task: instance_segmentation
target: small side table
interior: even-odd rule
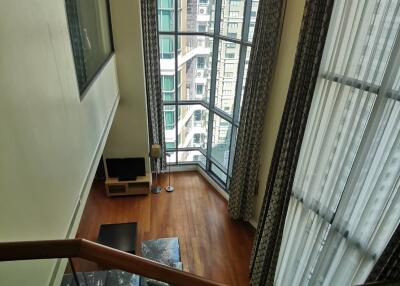
[[[145,195],[149,194],[151,185],[151,177],[150,173],[147,173],[146,176],[139,176],[134,180],[125,181],[121,181],[117,178],[107,178],[105,182],[106,192],[109,197],[113,196],[132,195]]]
[[[98,237],[97,242],[104,245],[126,252],[133,254],[135,254],[136,244],[136,240],[137,224],[135,221],[130,223],[108,224],[104,224],[100,226],[100,228]]]

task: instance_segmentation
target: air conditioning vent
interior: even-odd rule
[[[202,8],[199,9],[199,14],[204,15],[207,13],[206,9]]]

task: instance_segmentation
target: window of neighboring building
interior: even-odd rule
[[[166,106],[164,108],[164,120],[165,128],[166,130],[170,130],[174,129],[175,125],[175,109],[174,107]]]
[[[197,30],[199,32],[206,32],[206,27],[208,27],[204,24],[199,24]]]
[[[196,121],[200,121],[202,117],[201,112],[201,110],[196,110],[194,113],[194,120]]]
[[[193,143],[198,144],[202,141],[199,139],[201,139],[201,135],[199,134],[194,134],[193,137]]]
[[[166,142],[166,148],[167,150],[172,149],[175,147],[175,142]]]
[[[174,1],[172,0],[158,0],[158,22],[159,30],[162,31],[173,31],[174,29]]]
[[[230,59],[231,59],[235,58],[235,54],[233,53],[225,53],[225,58]]]
[[[229,14],[229,18],[239,18],[240,17],[240,13],[237,11],[230,11]]]
[[[174,49],[174,38],[170,36],[160,36],[159,38],[160,54],[160,58],[163,59],[173,59],[175,54]]]
[[[200,95],[204,93],[204,84],[196,84],[196,94]]]
[[[237,30],[238,28],[238,23],[228,23],[228,31],[233,31]],[[228,33],[228,37],[230,37],[229,34],[235,35],[233,37],[231,36],[232,38],[236,38],[237,34],[236,32],[231,33],[229,32]]]
[[[161,88],[164,102],[165,101],[173,101],[174,99],[174,94],[175,90],[174,89],[174,85],[175,77],[170,75],[162,75],[161,78]]]
[[[197,57],[197,68],[200,69],[204,69],[205,65],[205,58],[203,57]]]
[[[88,0],[84,1],[74,0],[65,0],[72,49],[74,58],[76,74],[80,93],[83,94],[86,89],[113,52],[113,45],[112,36],[109,19],[110,19],[109,4],[108,0]]]
[[[237,37],[237,33],[235,32],[228,32],[227,35],[228,38],[236,39]],[[230,48],[232,48],[236,47],[236,44],[234,43],[227,43],[226,46]],[[228,31],[236,30],[236,28],[231,28],[231,30],[228,26]]]

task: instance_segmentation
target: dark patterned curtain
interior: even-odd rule
[[[376,263],[367,280],[370,283],[374,282],[389,281],[400,281],[400,225],[399,225],[393,235],[385,249]]]
[[[157,0],[141,0],[142,27],[143,33],[144,62],[145,68],[146,89],[148,113],[149,141],[150,145],[154,144],[158,144],[161,146],[162,156],[160,164],[156,167],[152,161],[152,169],[159,171],[160,167],[164,169],[166,165],[165,154],[165,142],[164,131],[163,114],[162,97],[160,81],[160,71],[159,48],[158,37],[157,14]]]
[[[333,5],[333,0],[307,0],[305,8],[292,76],[272,160],[264,199],[253,248],[250,267],[252,285],[273,285],[276,268],[290,195],[302,141],[315,86]]]
[[[240,121],[233,167],[233,172],[228,191],[230,195],[229,202],[229,213],[235,219],[243,219],[247,221],[253,216],[255,194],[257,175],[259,167],[259,153],[265,112],[274,70],[282,26],[285,0],[268,0],[264,1],[260,1],[257,16],[257,20],[254,35],[247,78],[241,112]]]
[[[78,9],[76,0],[67,0],[65,1],[67,16],[68,24],[71,41],[72,45],[72,49],[74,57],[75,67],[77,75],[77,79],[79,84],[80,91],[82,91],[81,88],[85,85],[87,81],[87,77],[85,65],[85,59],[84,55],[82,39],[80,23],[78,15]]]

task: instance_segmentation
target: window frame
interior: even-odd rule
[[[205,69],[206,67],[206,60],[204,56],[197,56],[196,59],[196,68],[199,69]],[[202,61],[199,60],[202,59]]]
[[[204,95],[204,89],[205,85],[202,83],[195,83],[196,95]],[[199,92],[199,89],[197,88],[201,87],[201,92]]]
[[[179,147],[177,143],[174,148],[167,148],[166,152],[174,153],[175,158],[168,164],[175,165],[198,165],[226,191],[232,174],[233,160],[239,123],[241,99],[244,86],[246,59],[246,53],[252,46],[252,42],[248,41],[251,18],[252,5],[255,0],[244,0],[243,15],[239,14],[239,18],[244,19],[240,33],[240,39],[228,37],[221,33],[221,23],[222,1],[217,0],[214,4],[215,6],[214,15],[213,32],[205,32],[191,31],[180,31],[178,25],[174,25],[174,31],[158,31],[158,37],[163,36],[173,36],[175,40],[174,46],[178,48],[178,38],[181,36],[203,36],[212,38],[213,42],[211,56],[212,60],[210,70],[211,75],[209,100],[180,100],[176,94],[174,102],[163,102],[163,106],[174,106],[178,110],[179,106],[192,105],[200,105],[208,110],[207,146],[206,150],[196,147]],[[237,73],[237,78],[235,84],[233,106],[230,114],[215,105],[216,91],[217,69],[219,60],[219,46],[225,43],[239,45],[239,52],[235,55],[235,59],[238,60],[238,64],[230,64],[234,67],[227,71],[231,73]],[[229,123],[231,126],[229,145],[229,153],[227,167],[224,166],[211,156],[212,146],[213,126],[214,116],[218,116]],[[177,154],[181,151],[198,151],[206,158],[206,166],[197,162],[179,162]],[[175,56],[175,73],[179,72],[178,60],[179,50],[174,48]],[[227,179],[225,182],[212,171],[216,168],[223,172]],[[179,12],[178,5],[179,0],[174,0],[175,10]],[[178,128],[176,128],[175,143],[179,140]],[[174,23],[178,23],[178,13],[175,13]],[[176,112],[176,122],[180,122],[178,116],[179,112]],[[229,4],[223,8],[229,10]],[[228,63],[224,63],[224,70]],[[177,77],[175,86],[178,86]],[[205,62],[205,67],[210,63]],[[227,59],[229,62],[233,59]]]
[[[106,5],[106,9],[108,25],[110,46],[110,53],[105,57],[103,61],[98,67],[95,72],[91,76],[87,78],[87,80],[84,85],[80,86],[79,85],[78,75],[76,71],[77,66],[74,54],[73,58],[75,70],[75,76],[79,92],[79,96],[81,101],[83,100],[87,93],[90,88],[99,75],[103,70],[115,53],[115,49],[112,29],[111,12],[110,0],[104,0]],[[65,3],[65,13],[67,24],[68,31],[72,53],[73,55],[73,37],[69,26],[69,22],[67,10],[65,2],[70,1],[79,1],[77,0],[65,0],[64,5]]]
[[[163,109],[164,118],[168,118],[164,115],[167,113],[171,113],[173,119],[173,123],[167,123],[167,122],[165,119],[164,124],[164,128],[167,130],[174,130],[176,127],[176,111],[175,109],[167,110]],[[171,128],[165,128],[168,126],[173,127]]]

